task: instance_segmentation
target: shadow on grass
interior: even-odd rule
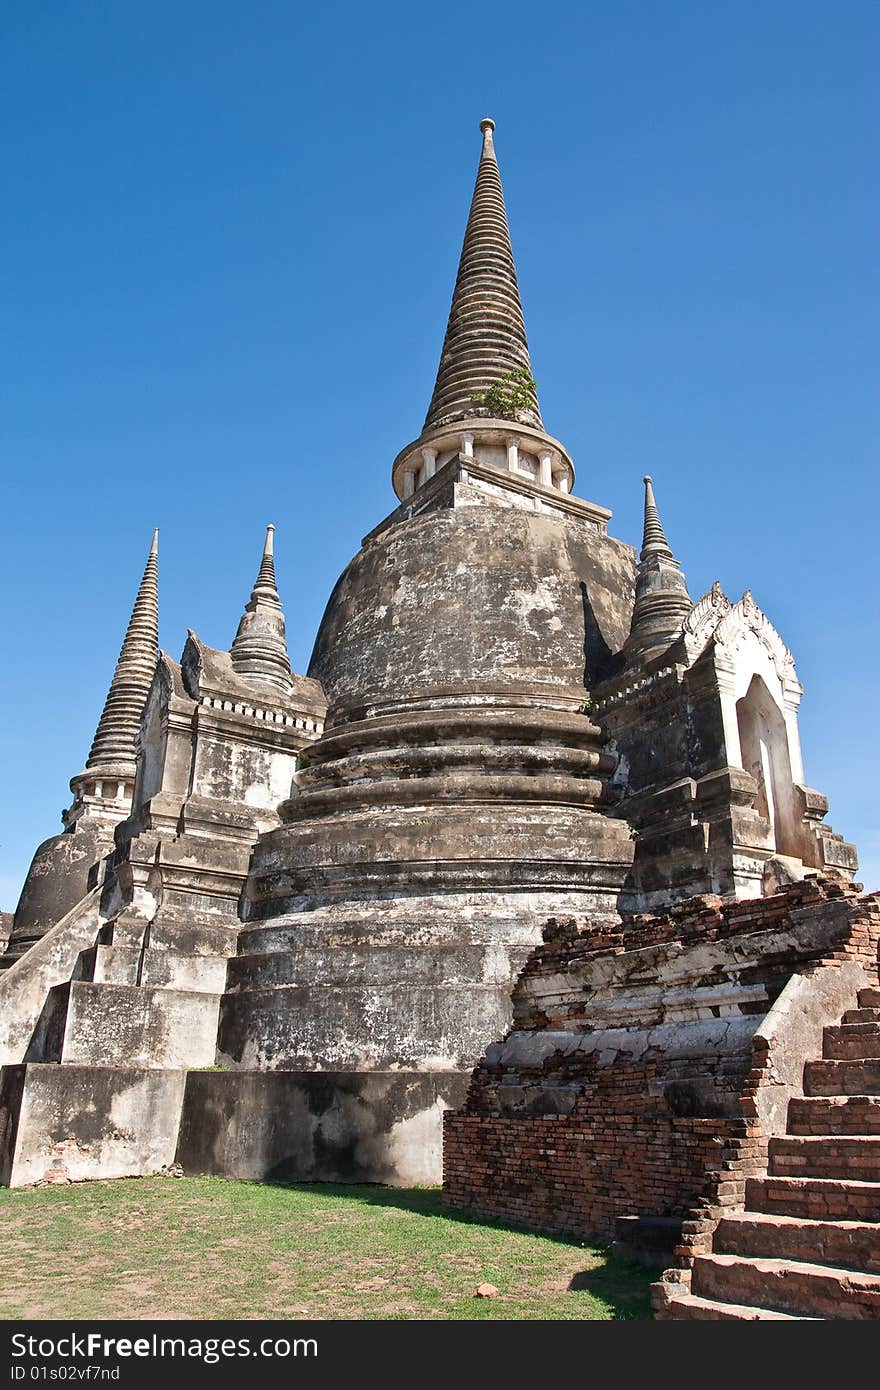
[[[602,1263],[573,1275],[568,1287],[571,1292],[587,1292],[607,1305],[617,1320],[650,1317],[648,1285],[659,1277],[659,1271],[647,1269],[637,1262],[612,1258],[606,1245],[562,1233],[541,1230],[443,1206],[441,1188],[395,1188],[374,1184],[301,1183],[272,1179],[262,1184],[279,1189],[345,1198],[365,1205],[402,1210],[418,1215],[460,1225],[476,1226],[537,1237],[558,1245],[591,1251]]]
[[[573,1292],[587,1292],[603,1301],[613,1312],[616,1319],[642,1319],[650,1316],[650,1298],[649,1287],[659,1276],[660,1270],[649,1270],[636,1262],[619,1260],[607,1255],[603,1264],[575,1274],[567,1287]]]
[[[568,1246],[603,1249],[581,1239],[561,1233],[544,1231],[466,1211],[444,1207],[441,1188],[404,1188],[388,1187],[377,1184],[311,1183],[268,1179],[260,1185],[301,1192],[345,1198],[368,1205],[409,1211],[414,1214],[455,1223],[523,1233]]]

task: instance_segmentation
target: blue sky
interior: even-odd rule
[[[830,822],[860,845],[867,887],[880,887],[880,818],[875,810],[877,649],[877,96],[880,6],[872,0],[745,0],[735,5],[689,0],[531,5],[226,3],[92,4],[7,0],[2,23],[3,220],[0,451],[3,463],[2,822],[0,826],[0,907],[12,909],[34,845],[55,831],[96,724],[154,525],[160,525],[161,644],[178,656],[190,626],[212,645],[229,646],[256,570],[265,522],[277,524],[277,566],[295,668],[304,671],[325,600],[360,539],[391,507],[390,464],[399,447],[418,434],[433,382],[479,149],[478,119],[493,115],[543,419],[573,452],[579,494],[613,508],[612,533],[638,541],[642,473],[653,473],[664,523],[696,598],[718,577],[734,598],[748,585],[794,651],[806,692],[800,717],[808,781],[831,796]]]

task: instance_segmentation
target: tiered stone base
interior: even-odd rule
[[[242,954],[234,954],[239,932],[219,922],[144,921],[127,912],[102,926],[96,901],[80,923],[60,929],[72,936],[63,953],[50,934],[3,980],[11,1008],[33,997],[7,1052],[0,1099],[4,1179],[10,1186],[156,1173],[176,1160],[189,1171],[253,1179],[429,1183],[441,1177],[442,1113],[464,1100],[472,1057],[508,1017],[511,979],[533,943],[539,898],[465,895],[344,905],[291,917],[242,932]]]

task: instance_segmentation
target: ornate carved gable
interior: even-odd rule
[[[715,581],[710,590],[696,602],[682,624],[682,634],[689,662],[693,663],[707,647],[721,619],[731,611],[733,605],[724,593],[719,581]]]
[[[192,629],[188,629],[188,634],[181,659],[182,678],[188,695],[197,701],[200,697],[200,689],[205,663],[205,646]]]
[[[750,591],[746,590],[739,602],[733,605],[718,623],[712,637],[714,645],[732,655],[746,633],[754,635],[767,651],[780,680],[784,685],[797,682],[794,659],[792,654],[767,616],[756,604]]]
[[[154,681],[158,683],[162,698],[166,700],[172,696],[185,697],[187,693],[184,683],[180,664],[173,660],[164,650],[160,650]]]
[[[794,658],[770,620],[754,601],[751,591],[746,590],[738,603],[731,603],[716,580],[710,590],[697,601],[682,625],[682,634],[689,662],[693,663],[710,645],[714,645],[727,659],[731,658],[745,635],[750,634],[757,638],[767,651],[779,678],[784,684],[797,683]]]

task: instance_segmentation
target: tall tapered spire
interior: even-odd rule
[[[286,643],[285,622],[274,574],[274,526],[269,524],[257,577],[230,651],[233,667],[239,675],[248,680],[271,686],[284,694],[290,690],[290,666]]]
[[[115,670],[86,764],[87,771],[126,778],[134,777],[136,759],[135,743],[144,706],[158,657],[158,531],[156,529]]]
[[[640,558],[643,562],[651,554],[663,555],[673,559],[673,554],[667,540],[661,523],[653,489],[653,482],[650,475],[645,475],[643,480],[645,488],[643,541]]]
[[[637,574],[634,609],[630,634],[625,647],[628,658],[648,659],[668,647],[678,633],[682,622],[692,607],[685,577],[667,541],[656,504],[651,475],[644,477],[645,492],[643,540]]]
[[[512,371],[521,371],[531,378],[529,353],[501,182],[493,140],[494,122],[487,117],[480,123],[483,144],[436,383],[425,423],[425,429],[473,416],[478,411],[473,398]],[[528,404],[516,414],[522,423],[543,429],[536,391],[528,387]]]

